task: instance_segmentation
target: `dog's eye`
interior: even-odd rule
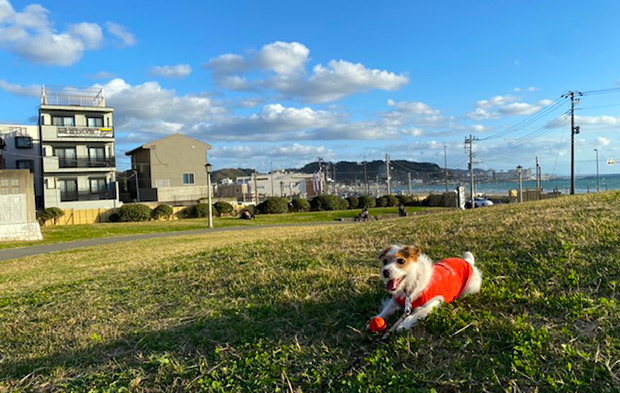
[[[403,265],[405,262],[406,261],[402,258],[398,258],[396,262],[401,265]]]
[[[388,261],[387,259],[383,259],[382,261],[383,265],[385,265],[389,262]]]

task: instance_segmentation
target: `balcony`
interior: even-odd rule
[[[58,157],[58,168],[115,168],[115,158],[95,159],[87,157],[66,158]]]
[[[60,198],[61,202],[76,201],[84,201],[107,200],[112,200],[116,199],[116,189],[111,189],[107,190],[96,192],[83,191],[67,192],[60,191]]]

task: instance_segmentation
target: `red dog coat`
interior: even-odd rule
[[[461,295],[473,273],[473,269],[471,265],[463,259],[457,258],[446,258],[433,265],[433,270],[431,278],[428,285],[418,298],[411,302],[412,310],[425,304],[436,296],[443,296],[445,303],[450,303]],[[406,297],[403,297],[394,299],[399,305],[405,306]]]

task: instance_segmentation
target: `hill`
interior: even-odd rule
[[[0,271],[0,391],[122,391],[145,392],[182,391],[244,392],[301,391],[392,392],[415,391],[460,392],[474,391],[495,392],[516,391],[613,392],[620,386],[620,259],[620,191],[463,211],[449,210],[437,213],[361,224],[295,228],[282,227],[137,241],[3,262]],[[385,341],[364,331],[367,319],[376,313],[386,293],[378,276],[377,252],[387,244],[419,244],[434,260],[472,250],[484,277],[481,293],[444,306],[408,333],[396,335]]]

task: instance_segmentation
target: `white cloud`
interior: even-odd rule
[[[103,70],[91,75],[88,75],[89,78],[96,79],[111,79],[115,77],[116,75],[107,71],[103,71]]]
[[[81,38],[81,39],[84,44],[86,49],[94,49],[98,48],[101,44],[103,40],[103,35],[101,27],[98,24],[82,22],[71,26],[68,31],[72,36]]]
[[[270,70],[282,75],[286,75],[303,71],[306,61],[308,60],[309,50],[306,46],[297,42],[284,42],[279,41],[265,45],[258,53],[256,57],[256,61],[259,67]]]
[[[22,96],[31,97],[40,97],[41,93],[41,86],[35,85],[24,86],[17,84],[12,84],[0,79],[0,89],[4,90],[10,93]]]
[[[126,27],[109,21],[104,24],[108,32],[117,38],[126,46],[134,46],[137,44],[137,40],[134,34],[132,34]]]
[[[597,137],[597,141],[598,145],[602,146],[606,146],[610,145],[611,140],[605,137]]]
[[[198,123],[208,121],[224,113],[225,109],[207,97],[192,95],[178,96],[174,90],[164,89],[158,83],[153,81],[133,86],[121,79],[117,78],[103,85],[106,96],[107,104],[115,108],[115,119],[117,128],[125,132],[142,132],[148,134],[169,134],[183,131],[187,133]]]
[[[350,95],[374,89],[393,91],[400,88],[409,82],[409,78],[405,75],[377,69],[371,69],[359,63],[353,63],[342,60],[331,60],[326,65],[316,64],[309,73],[306,68],[309,58],[309,49],[301,43],[277,41],[266,45],[257,52],[245,55],[225,54],[211,59],[203,67],[211,70],[215,81],[221,87],[232,90],[258,90],[269,89],[278,92],[286,98],[291,98],[306,102],[322,103],[336,101]]]
[[[318,156],[329,156],[333,153],[323,146],[318,146],[306,145],[295,143],[277,146],[267,145],[260,145],[256,146],[250,145],[240,145],[220,147],[215,147],[210,153],[211,157],[218,159],[238,159],[243,158],[262,159],[266,158],[285,159],[290,159],[305,160],[314,159]]]
[[[553,101],[548,99],[540,100],[536,105],[518,101],[517,97],[509,95],[503,96],[498,95],[489,99],[481,100],[477,101],[475,110],[466,115],[467,118],[480,120],[489,119],[496,119],[503,116],[526,115],[532,114],[539,111],[542,107],[547,106],[553,103]],[[531,87],[526,90],[533,91],[534,87]],[[520,91],[523,89],[515,88],[515,91]]]
[[[156,76],[164,77],[169,78],[182,78],[186,77],[191,74],[192,70],[191,66],[187,64],[177,64],[179,65],[161,66],[156,66],[151,68],[150,74]]]
[[[48,17],[50,12],[39,4],[32,4],[25,7],[22,12],[15,11],[8,0],[0,0],[0,48],[1,48],[31,62],[65,66],[73,64],[80,59],[85,51],[99,48],[104,39],[100,25],[83,22],[70,25],[66,31],[57,33]]]

